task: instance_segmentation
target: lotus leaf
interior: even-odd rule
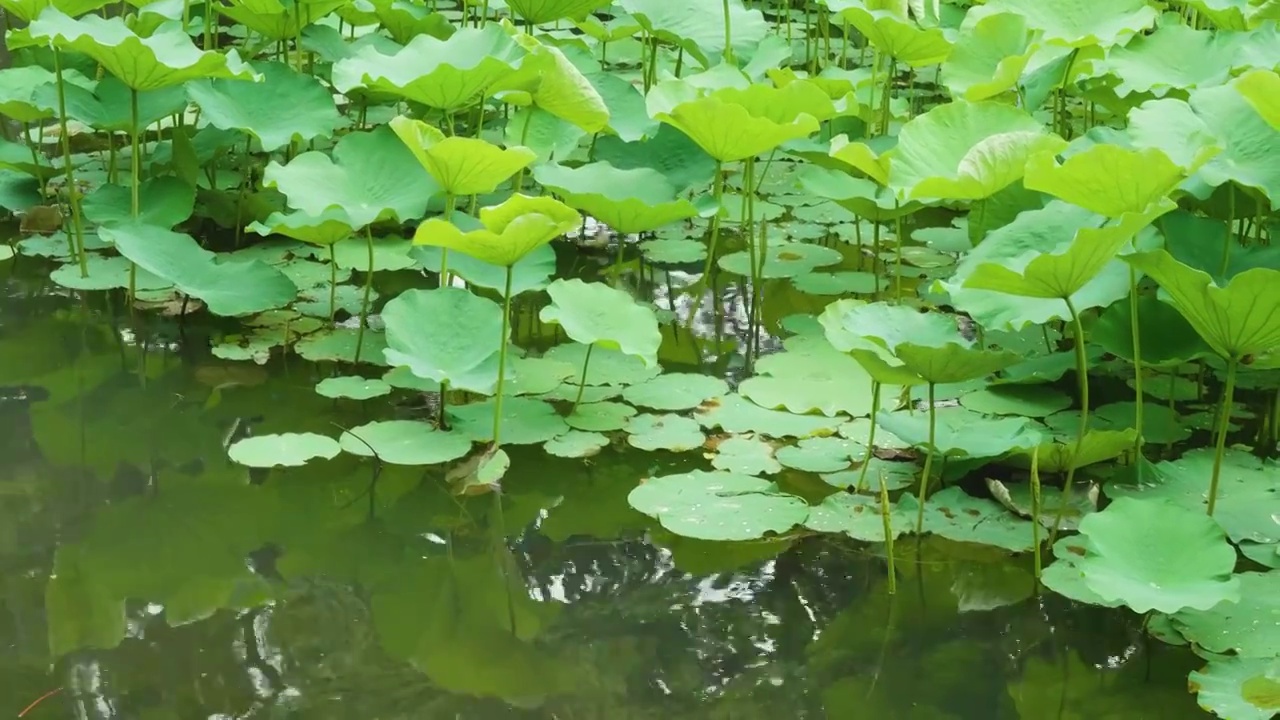
[[[511,266],[511,297],[530,291],[542,290],[549,284],[556,267],[556,252],[550,244],[537,247]],[[449,256],[448,271],[462,278],[472,285],[496,291],[500,294],[504,292],[507,268],[476,259],[464,253]],[[409,253],[424,269],[436,270],[440,267],[442,248],[429,246],[415,246]]]
[[[187,91],[192,101],[200,106],[203,118],[213,127],[242,130],[257,138],[265,151],[271,151],[295,141],[303,142],[316,138],[330,136],[341,120],[331,95],[317,79],[299,73],[283,63],[267,62],[254,66],[263,77],[263,82],[249,83],[231,80],[197,80],[188,84]]]
[[[317,215],[302,210],[286,213],[274,212],[261,222],[255,222],[248,225],[247,229],[262,235],[276,234],[320,246],[331,246],[351,236],[354,231],[354,222],[342,207],[334,205],[327,208]]]
[[[722,541],[738,541],[756,539],[772,534],[782,534],[805,522],[809,515],[809,506],[801,498],[781,492],[774,483],[754,477],[724,472],[693,471],[688,473],[649,478],[629,493],[628,502],[635,509],[658,520],[664,528],[683,537]]]
[[[818,473],[833,473],[847,469],[852,463],[854,455],[862,455],[862,448],[852,441],[836,436],[803,438],[797,445],[790,445],[779,448],[775,454],[777,461],[786,467],[805,472]]]
[[[564,19],[579,20],[590,17],[592,12],[610,6],[610,0],[506,0],[506,4],[513,14],[530,24],[542,24]]]
[[[1138,297],[1139,336],[1143,367],[1176,367],[1208,352],[1209,348],[1175,307],[1158,299],[1155,294],[1145,294]],[[1090,340],[1112,354],[1132,362],[1134,354],[1130,299],[1126,298],[1112,305],[1102,312],[1090,329]]]
[[[571,339],[586,345],[596,345],[639,357],[648,365],[656,365],[661,338],[656,317],[650,308],[637,303],[626,293],[601,283],[588,283],[578,279],[558,279],[550,284],[547,289],[553,303],[541,309],[539,316],[542,321],[560,325]]]
[[[560,436],[569,431],[569,427],[548,403],[528,397],[513,397],[504,399],[502,406],[501,442],[505,445],[539,444]],[[494,418],[494,400],[487,401],[450,408],[454,430],[467,436],[478,442],[487,442],[493,440]]]
[[[512,357],[508,356],[504,392],[511,395],[541,395],[554,391],[568,378],[574,375],[576,369],[571,365],[557,360],[539,357]]]
[[[745,90],[728,88],[704,94],[687,82],[674,80],[660,83],[651,90],[646,98],[648,113],[653,117],[683,132],[714,159],[722,163],[748,159],[774,149],[788,141],[808,136],[818,131],[818,121],[814,114],[832,106],[829,98],[816,87],[805,83],[794,83],[781,89],[753,84]],[[733,133],[723,132],[726,127],[735,128]]]
[[[80,290],[105,290],[118,288],[122,289],[130,287],[130,270],[135,267],[126,257],[105,257],[96,253],[89,253],[86,259],[87,275],[82,276],[78,264],[72,263],[60,266],[50,273],[50,280],[63,287]],[[172,288],[173,283],[141,269],[134,269],[134,289],[139,292]],[[6,252],[13,253],[12,249],[6,245],[0,245],[0,257]]]
[[[1077,446],[1079,412],[1068,413],[1062,424],[1072,426],[1072,431],[1064,436],[1043,442],[1037,446],[1023,448],[1023,457],[1018,458],[1020,465],[1029,467],[1032,454],[1038,455],[1038,466],[1041,473],[1060,473],[1117,458],[1132,450],[1136,433],[1133,429],[1115,430],[1090,429]]]
[[[515,35],[515,41],[528,52],[520,67],[513,73],[500,81],[494,88],[505,99],[516,101],[516,97],[526,93],[534,107],[587,133],[599,133],[609,126],[610,110],[593,85],[559,48],[542,43],[529,34],[520,33]]]
[[[874,8],[875,3],[858,0],[827,0],[833,12],[838,12],[841,20],[848,23],[862,33],[875,48],[893,59],[915,67],[922,67],[943,62],[951,52],[953,46],[940,28],[922,28],[910,19],[893,11]]]
[[[996,502],[970,496],[958,487],[950,487],[936,493],[925,503],[923,530],[955,541],[994,546],[1015,552],[1030,550],[1033,545],[1033,535],[1032,522],[1011,514]],[[910,497],[903,497],[902,505],[915,504]]]
[[[533,197],[516,193],[501,204],[482,208],[480,214],[481,229],[463,232],[449,222],[433,218],[419,225],[414,237],[414,244],[438,246],[459,251],[490,264],[510,267],[538,247],[578,227],[582,217],[575,211],[550,197]]]
[[[49,0],[4,0],[0,5],[8,14],[27,22],[36,19],[45,8],[52,6],[74,18],[108,4],[103,0]]]
[[[393,366],[407,365],[415,376],[446,383],[455,388],[485,394],[492,392],[498,380],[499,343],[503,324],[501,306],[459,288],[446,287],[432,290],[410,290],[387,302],[382,314],[387,334],[386,360]]]
[[[546,442],[543,447],[546,452],[557,457],[576,458],[587,458],[597,454],[610,443],[608,436],[595,432],[586,432],[575,430],[571,431]]]
[[[1122,98],[1134,93],[1149,93],[1161,98],[1174,89],[1180,90],[1221,85],[1226,81],[1239,53],[1241,36],[1195,29],[1181,24],[1162,24],[1152,32],[1137,37],[1125,46],[1112,48],[1100,67],[1120,80],[1115,92]]]
[[[448,432],[438,430],[426,422],[408,420],[391,420],[372,422],[346,430],[339,438],[342,450],[359,456],[374,457],[387,464],[416,466],[440,464],[461,458],[471,450],[472,442],[468,437],[456,431]]]
[[[711,458],[714,469],[745,475],[761,475],[781,472],[783,468],[774,456],[774,446],[761,438],[749,435],[736,435],[724,439],[715,446],[715,455]]]
[[[1042,435],[1027,418],[1007,418],[991,419],[961,408],[940,408],[936,410],[937,422],[934,451],[948,456],[980,458],[997,457],[1016,450],[1028,450],[1042,442]],[[890,412],[882,410],[876,416],[877,424],[912,445],[926,447],[928,442],[928,413],[899,411]]]
[[[1182,210],[1173,212],[1161,219],[1160,228],[1165,238],[1165,249],[1179,261],[1193,268],[1210,274],[1216,283],[1221,285],[1243,271],[1255,268],[1280,268],[1280,247],[1256,243],[1244,245],[1227,235],[1225,224],[1220,219],[1196,215]]]
[[[605,401],[601,402],[579,404],[570,415],[565,417],[565,423],[575,430],[599,432],[609,432],[621,430],[628,426],[629,419],[637,413],[635,409],[625,404]]]
[[[251,467],[301,466],[316,458],[329,459],[336,457],[341,450],[338,442],[329,437],[312,433],[283,433],[283,434],[252,436],[236,442],[229,447],[228,452],[232,461]]]
[[[356,327],[339,327],[331,330],[310,334],[298,342],[294,348],[300,357],[313,362],[357,362],[357,349],[360,350],[359,361],[381,365],[389,365],[384,359],[383,351],[386,347],[386,337],[384,332],[365,332],[361,334]]]
[[[873,411],[870,387],[871,378],[860,365],[848,356],[821,342],[800,343],[793,340],[786,351],[761,358],[756,364],[756,375],[743,381],[739,387],[740,394],[763,408],[783,408],[795,413],[819,412],[829,417],[845,414],[855,416],[866,415]]]
[[[843,257],[838,250],[820,245],[799,242],[776,243],[761,251],[765,256],[756,260],[760,265],[759,276],[764,279],[789,278],[805,275],[818,267],[833,265],[842,261]],[[756,276],[751,267],[751,254],[745,250],[721,256],[718,260],[719,267],[727,272],[748,277]]]
[[[22,67],[11,67],[0,70],[0,113],[21,123],[32,123],[55,116],[57,109],[57,101],[55,85],[57,75],[39,66],[34,65]],[[91,92],[94,85],[92,81],[77,72],[67,71],[64,75],[65,82],[82,89],[86,92]]]
[[[315,389],[318,394],[325,397],[364,400],[387,395],[391,393],[393,387],[383,379],[373,379],[356,376],[329,377],[317,384]]]
[[[250,29],[275,41],[296,37],[303,27],[319,20],[345,4],[342,0],[306,0],[284,4],[285,0],[229,0],[228,4],[218,4],[217,11]]]
[[[769,35],[770,27],[761,10],[745,8],[742,0],[729,0],[725,3],[671,3],[664,0],[620,0],[617,5],[634,18],[645,31],[681,48],[706,68],[710,65],[710,59],[725,53],[727,39],[734,54],[738,56],[750,56],[762,41]],[[724,27],[731,27],[731,35],[726,39]]]
[[[952,50],[941,67],[942,81],[954,96],[973,102],[984,100],[1002,94],[1016,86],[1035,48],[1035,33],[1028,26],[1026,19],[1021,14],[1005,12],[986,15],[975,22],[964,24]]]
[[[997,13],[1013,13],[1025,17],[1028,27],[1041,31],[1044,42],[1076,48],[1081,48],[1096,45],[1104,47],[1123,45],[1131,38],[1152,26],[1158,17],[1156,11],[1143,0],[1064,0],[1052,3],[1041,3],[1036,0],[993,0],[979,7],[974,15],[973,20]]]
[[[1191,434],[1191,428],[1187,427],[1178,413],[1165,405],[1144,402],[1143,409],[1142,436],[1146,442],[1161,444],[1171,444],[1185,441]],[[1090,429],[1123,431],[1137,428],[1136,402],[1129,401],[1110,403],[1093,409],[1090,414]],[[1047,419],[1046,423],[1062,437],[1075,436],[1080,414],[1076,409],[1059,413]]]
[[[193,211],[196,193],[194,188],[176,177],[162,176],[145,180],[139,187],[140,210],[135,223],[170,229],[188,219]],[[127,223],[134,221],[131,216],[131,198],[129,188],[117,185],[103,185],[83,199],[82,209],[85,218],[97,224]]]
[[[1280,571],[1246,572],[1231,577],[1232,586],[1238,585],[1238,595],[1234,592],[1223,601],[1214,605],[1200,604],[1187,606],[1172,616],[1172,624],[1186,639],[1205,651],[1219,653],[1233,652],[1237,656],[1247,658],[1274,658],[1276,645],[1280,638]],[[1203,521],[1213,522],[1201,513],[1184,512],[1198,516]],[[1163,502],[1157,500],[1145,501],[1126,499],[1115,502]]]
[[[586,366],[585,384],[589,386],[607,385],[620,386],[642,383],[659,375],[660,369],[657,365],[648,363],[638,355],[629,355],[618,350],[602,346],[590,346],[577,343],[567,343],[552,347],[543,357],[572,365],[578,372]],[[621,392],[621,387],[610,391],[613,397]],[[599,401],[607,398],[600,397],[590,401]],[[590,362],[585,362],[590,351]],[[571,394],[567,399],[574,399]]]
[[[664,411],[692,410],[708,399],[720,396],[728,392],[728,384],[720,378],[696,373],[666,373],[636,385],[632,385],[623,391],[623,399],[634,405]]]
[[[534,170],[533,177],[541,185],[555,192],[569,205],[598,220],[617,233],[632,234],[652,231],[675,222],[702,214],[705,209],[679,196],[676,187],[661,173],[650,168],[619,169],[606,162],[601,161],[574,168],[554,164],[542,165]]]
[[[1198,701],[1202,708],[1218,716],[1235,720],[1270,720],[1280,708],[1280,662],[1272,658],[1244,658],[1236,656],[1211,656],[1205,667],[1190,674],[1188,681],[1191,690],[1197,693]]]
[[[1239,78],[1235,84],[1237,90],[1241,95],[1273,128],[1280,129],[1280,74],[1263,70],[1252,70]]]
[[[1072,401],[1066,394],[1053,388],[1041,385],[1008,385],[989,387],[960,396],[959,402],[962,406],[975,412],[992,415],[1009,415],[1029,417],[1045,417],[1070,407]]]
[[[820,503],[811,507],[804,527],[817,532],[843,533],[853,539],[865,542],[885,542],[885,527],[879,498],[845,493],[835,493],[827,497]],[[914,515],[895,505],[889,509],[890,525],[894,538],[913,532]]]
[[[500,184],[533,162],[535,155],[529,148],[517,147],[503,149],[484,140],[457,136],[447,137],[438,129],[421,121],[398,116],[388,124],[444,192],[457,196],[493,193]]]
[[[1246,187],[1255,189],[1267,197],[1273,205],[1280,203],[1280,171],[1272,160],[1280,150],[1280,127],[1273,126],[1241,93],[1236,84],[1197,90],[1191,93],[1190,106],[1203,124],[1222,147],[1222,152],[1205,164],[1198,176],[1210,186],[1216,187],[1230,181]],[[1154,122],[1165,123],[1171,122],[1164,118],[1153,118]]]
[[[661,449],[676,452],[688,451],[702,446],[705,438],[697,422],[689,418],[672,414],[639,414],[630,419],[625,428],[628,443],[634,447],[650,451]]]
[[[839,206],[865,219],[876,222],[887,222],[919,210],[921,204],[913,201],[902,203],[894,190],[867,179],[855,177],[841,171],[814,165],[806,165],[799,174],[800,183],[808,192],[833,201]],[[853,147],[866,147],[857,142],[841,146],[843,151]],[[881,169],[878,164],[871,167],[878,173]],[[799,216],[804,208],[798,208],[795,213]],[[863,158],[867,163],[871,163],[870,158]]]

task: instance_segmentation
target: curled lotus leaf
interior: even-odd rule
[[[652,117],[683,132],[713,158],[722,163],[743,160],[770,151],[791,140],[809,136],[818,130],[818,119],[813,113],[832,107],[830,99],[820,90],[810,84],[795,83],[779,89],[763,85],[752,85],[743,91],[731,87],[705,94],[686,81],[666,81],[655,86],[646,97],[647,110]]]
[[[498,205],[481,208],[480,215],[481,228],[465,233],[451,223],[434,217],[421,224],[415,232],[413,243],[419,245],[433,245],[459,251],[494,265],[510,267],[536,248],[580,226],[582,218],[577,211],[550,197],[534,197],[517,193]]]
[[[534,152],[524,147],[501,148],[485,140],[455,136],[447,137],[438,129],[419,120],[398,116],[390,121],[389,126],[413,154],[416,159],[446,193],[461,196],[492,193],[504,181],[533,162],[536,156]]]

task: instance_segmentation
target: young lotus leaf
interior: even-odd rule
[[[1155,610],[1171,614],[1187,608],[1206,610],[1222,602],[1233,603],[1241,598],[1240,580],[1232,575],[1237,555],[1218,525],[1207,515],[1182,508],[1164,500],[1120,498],[1100,512],[1089,515],[1081,522],[1079,530],[1087,545],[1086,554],[1073,561],[1086,586],[1107,602],[1119,601],[1139,613]]]
[[[1236,80],[1235,85],[1236,89],[1247,102],[1274,128],[1280,130],[1280,73],[1263,70],[1253,70],[1246,73]]]
[[[1179,262],[1164,249],[1127,255],[1124,259],[1157,281],[1172,303],[1213,351],[1223,357],[1238,360],[1247,355],[1265,353],[1280,346],[1280,269],[1254,268],[1238,274],[1224,287],[1217,286],[1210,275]]]
[[[780,491],[774,483],[754,477],[724,472],[693,471],[686,473],[648,478],[628,494],[628,503],[635,509],[658,520],[667,530],[684,537],[720,541],[744,541],[787,532],[806,521],[810,511],[808,504],[801,498]]]
[[[515,72],[526,53],[500,25],[490,23],[481,28],[462,28],[446,40],[420,34],[393,55],[385,55],[373,46],[364,47],[349,58],[337,61],[332,68],[332,83],[339,92],[347,93],[360,88],[391,94],[450,113],[465,109],[487,93],[501,80]]]
[[[1066,142],[1045,130],[1044,126],[1021,109],[999,102],[986,101],[977,103],[953,102],[938,106],[908,122],[900,131],[892,156],[887,184],[898,189],[906,199],[933,198],[976,200],[988,197],[1022,178],[1027,159],[1040,152],[1056,153],[1066,146]]]
[[[451,223],[435,218],[430,219],[418,226],[413,242],[419,245],[431,245],[459,251],[490,264],[510,267],[536,248],[580,226],[582,217],[574,210],[550,197],[533,197],[517,193],[499,205],[484,207],[479,211],[482,228],[464,233]]]
[[[810,509],[809,515],[804,524],[806,528],[818,532],[842,533],[856,540],[867,542],[885,542],[885,526],[879,497],[841,493],[834,493]],[[914,531],[914,514],[897,505],[889,507],[890,528],[894,538]]]
[[[503,445],[540,444],[561,436],[571,429],[549,403],[526,397],[513,397],[504,399],[502,406],[501,439]],[[453,429],[478,442],[491,442],[493,437],[495,407],[492,400],[449,408]]]
[[[1223,84],[1227,79],[1240,51],[1240,35],[1200,30],[1178,23],[1160,25],[1154,32],[1139,36],[1125,46],[1112,48],[1097,69],[1105,71],[1120,80],[1115,92],[1122,98],[1134,93],[1147,93],[1163,98],[1172,89],[1184,90],[1200,87],[1211,87]]]
[[[601,283],[588,283],[578,279],[557,279],[546,288],[553,303],[541,309],[539,317],[543,322],[559,324],[570,338],[585,345],[597,345],[642,358],[647,365],[657,365],[657,352],[662,340],[656,317],[651,308],[637,303],[626,293]]]
[[[999,504],[990,500],[970,496],[958,487],[949,487],[934,494],[924,505],[924,531],[957,541],[992,546],[1015,552],[1030,550],[1033,546],[1033,523],[1010,513]],[[913,498],[903,497],[902,506],[916,505]]]
[[[772,150],[788,141],[808,136],[818,131],[818,121],[813,113],[832,106],[829,98],[812,84],[794,83],[780,89],[758,84],[743,90],[728,88],[704,94],[688,82],[674,80],[660,83],[649,92],[646,99],[648,112],[654,118],[683,132],[708,154],[720,163],[744,160]],[[725,132],[725,128],[734,128],[733,132]]]
[[[936,431],[934,451],[952,457],[993,458],[1018,450],[1027,450],[1041,443],[1043,434],[1027,418],[1007,418],[991,419],[961,408],[938,408],[936,412]],[[889,432],[914,446],[928,448],[928,413],[902,411],[890,412],[882,410],[876,416],[877,423]]]
[[[572,168],[556,164],[541,165],[533,171],[533,177],[540,185],[553,191],[569,205],[622,234],[634,234],[652,231],[675,222],[709,212],[714,212],[714,208],[701,207],[679,195],[675,186],[661,172],[648,168],[620,169],[602,161]]]
[[[317,138],[330,136],[341,120],[331,94],[316,78],[299,73],[283,63],[265,62],[254,66],[263,77],[263,82],[249,83],[222,79],[193,81],[186,86],[189,96],[201,109],[201,117],[214,127],[244,131],[256,137],[267,152],[283,147],[296,140],[302,142]]]
[[[1208,652],[1225,653],[1231,652],[1241,657],[1274,658],[1276,644],[1280,639],[1280,625],[1274,621],[1280,611],[1280,572],[1246,572],[1232,577],[1239,585],[1239,602],[1225,602],[1213,607],[1192,607],[1177,613],[1171,618],[1173,626],[1189,641]]]
[[[993,0],[975,8],[972,13],[974,21],[998,13],[1013,13],[1025,17],[1028,27],[1042,32],[1042,42],[1074,48],[1084,48],[1095,45],[1105,47],[1124,44],[1135,35],[1151,27],[1157,19],[1157,12],[1144,0],[1057,0],[1051,3],[1044,3],[1037,0]]]
[[[220,262],[215,254],[200,247],[190,236],[150,225],[120,223],[102,227],[99,231],[103,239],[114,244],[118,252],[152,274],[170,282],[182,292],[203,301],[211,313],[223,316],[245,315],[284,306],[295,298],[297,289],[293,282],[277,269],[259,261],[231,260]]]
[[[725,54],[727,39],[734,56],[750,57],[770,33],[771,28],[760,9],[746,9],[742,0],[729,0],[725,2],[672,3],[665,0],[620,0],[617,4],[640,24],[643,30],[667,43],[675,44],[705,67],[711,66],[711,58]],[[730,37],[726,39],[725,26],[731,27]]]
[[[1110,144],[1098,144],[1082,152],[1074,154],[1061,165],[1057,164],[1051,152],[1033,155],[1027,162],[1024,182],[1027,188],[1046,193],[1104,216],[1115,218],[1134,213],[1142,213],[1165,198],[1191,173],[1213,154],[1212,150],[1205,150],[1190,169],[1177,165],[1161,150],[1153,148],[1134,150]]]
[[[316,385],[315,391],[323,397],[365,400],[390,394],[393,387],[387,382],[381,379],[373,379],[356,376],[344,376],[327,378]]]
[[[946,60],[952,49],[952,44],[940,28],[923,28],[906,16],[889,10],[875,9],[877,3],[860,0],[828,0],[827,4],[833,12],[837,12],[840,19],[858,30],[880,52],[897,61],[905,63],[913,67],[921,67],[938,64]]]
[[[149,90],[177,85],[199,78],[237,78],[245,80],[258,80],[250,66],[241,62],[234,49],[226,54],[200,51],[192,42],[185,32],[173,24],[162,25],[148,37],[137,36],[120,17],[104,19],[92,14],[76,20],[54,7],[48,7],[29,26],[33,38],[47,42],[54,42],[64,49],[84,53],[98,62],[108,72],[133,90]]]
[[[728,437],[715,446],[715,455],[711,458],[713,467],[718,470],[749,475],[775,474],[782,471],[782,465],[774,458],[774,446],[765,440],[749,435]]]
[[[1188,683],[1192,691],[1196,692],[1199,706],[1219,717],[1237,720],[1271,720],[1280,706],[1280,662],[1274,658],[1250,658],[1210,655],[1206,667],[1189,674]]]
[[[337,456],[341,449],[338,442],[329,437],[313,433],[284,433],[281,434],[253,436],[237,441],[228,448],[229,457],[234,462],[251,467],[268,468],[278,466],[301,466],[314,459],[330,459]]]
[[[459,432],[447,432],[438,430],[426,422],[407,420],[389,420],[369,423],[346,430],[339,439],[342,450],[352,454],[367,457],[375,457],[382,462],[392,465],[420,466],[440,464],[461,458],[471,450],[472,444],[471,440]]]
[[[502,311],[500,305],[459,288],[446,287],[432,290],[408,290],[388,302],[381,313],[386,326],[387,348],[383,353],[392,366],[407,365],[415,376],[449,384],[452,388],[484,394],[492,392],[498,380],[499,345],[502,326]]]
[[[628,388],[623,393],[623,399],[634,405],[664,411],[678,411],[694,409],[708,399],[720,396],[728,392],[728,384],[721,378],[698,373],[667,373]]]
[[[140,211],[136,219],[136,223],[166,228],[172,228],[190,217],[194,208],[196,192],[194,188],[178,178],[170,176],[160,176],[143,181],[139,188]],[[86,219],[96,224],[128,223],[132,221],[130,188],[118,185],[103,185],[83,199],[82,210]]]
[[[340,206],[350,218],[354,227],[360,228],[382,219],[395,218],[403,221],[420,217],[425,213],[428,200],[438,190],[432,179],[388,128],[382,127],[370,132],[351,132],[336,143],[331,156],[316,150],[296,155],[286,166],[270,161],[263,174],[264,185],[276,188],[286,196],[290,206],[314,216],[320,216],[333,206]]]
[[[1015,13],[998,13],[985,16],[975,22],[967,22],[962,26],[952,51],[943,63],[941,70],[942,81],[955,97],[974,102],[991,98],[1015,88],[1035,49],[1035,33],[1028,27],[1025,17]]]
[[[480,139],[455,136],[447,137],[438,129],[421,121],[398,116],[390,121],[389,125],[418,161],[447,194],[461,196],[492,193],[503,182],[533,162],[536,156],[530,149],[522,147],[502,148]]]
[[[263,221],[251,223],[246,229],[262,235],[276,234],[320,246],[331,246],[351,236],[354,232],[353,222],[344,209],[337,205],[327,208],[317,215],[301,210],[287,213],[274,212]]]

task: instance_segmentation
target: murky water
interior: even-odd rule
[[[305,718],[310,719],[585,718],[1202,718],[1186,688],[1186,673],[1199,664],[1192,653],[1147,640],[1133,613],[1086,608],[1034,590],[1029,564],[988,548],[905,538],[896,548],[897,593],[888,594],[885,548],[818,536],[787,543],[716,544],[673,537],[627,506],[625,495],[646,475],[697,466],[701,458],[610,447],[589,462],[562,460],[517,447],[500,496],[455,497],[442,488],[439,471],[381,465],[348,455],[300,469],[253,473],[226,460],[225,442],[243,433],[322,431],[420,411],[420,399],[404,394],[367,402],[323,399],[312,387],[336,369],[291,357],[261,366],[218,362],[207,349],[216,324],[120,313],[119,297],[69,295],[42,280],[48,270],[24,257],[7,265],[0,329],[0,716],[11,717],[52,690],[27,718]],[[743,363],[744,314],[735,300],[697,311],[739,332],[735,341],[703,330],[667,339],[690,346],[677,362],[732,376]],[[786,480],[802,488],[808,478],[794,473]]]

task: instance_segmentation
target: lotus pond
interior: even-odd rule
[[[688,0],[157,0],[3,0],[10,66],[0,70],[0,203],[13,217],[0,250],[0,412],[6,428],[0,471],[0,712],[35,718],[823,718],[1272,718],[1280,709],[1280,252],[1273,243],[1280,195],[1280,5],[1274,0]]]

